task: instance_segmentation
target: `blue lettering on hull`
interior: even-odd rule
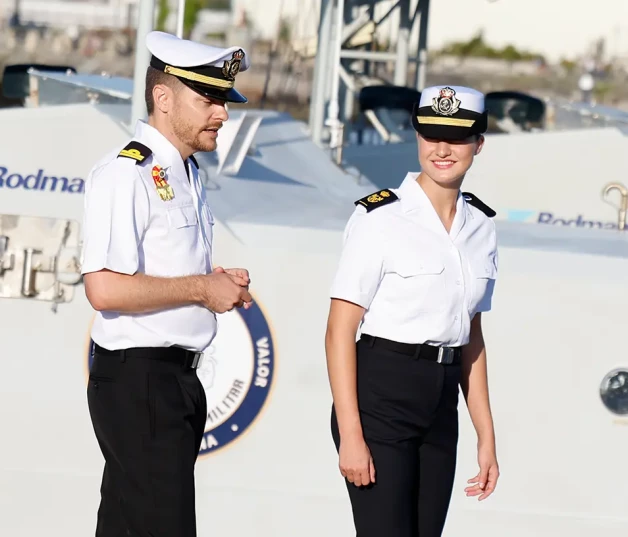
[[[527,222],[540,224],[584,228],[611,230],[619,229],[616,221],[612,222],[587,219],[581,214],[574,218],[567,218],[558,216],[551,212],[539,212],[528,210],[506,210],[507,220],[518,222]]]
[[[565,226],[569,227],[606,229],[608,230],[617,229],[618,227],[617,222],[605,222],[593,220],[588,220],[583,217],[583,215],[578,215],[577,218],[571,218],[571,219],[555,217],[553,213],[547,212],[539,212],[537,223],[542,224]]]
[[[46,175],[43,169],[39,169],[35,174],[25,175],[12,172],[6,167],[0,166],[0,188],[17,189],[22,189],[32,191],[60,192],[63,193],[80,194],[84,193],[84,180],[80,178],[71,178],[59,176]]]

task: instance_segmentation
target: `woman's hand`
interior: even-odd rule
[[[369,448],[361,435],[356,435],[345,439],[341,439],[339,451],[339,465],[341,474],[350,482],[358,486],[365,486],[375,481],[375,470],[373,461]]]
[[[481,495],[477,500],[481,501],[489,497],[494,491],[500,474],[495,452],[494,445],[478,444],[478,461],[480,468],[479,474],[467,482],[472,485],[464,489],[468,497]]]

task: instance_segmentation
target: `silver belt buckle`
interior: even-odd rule
[[[450,347],[439,347],[438,354],[437,363],[445,364],[447,365],[453,363],[454,357],[455,349]]]
[[[204,353],[200,352],[196,352],[193,359],[191,366],[192,369],[196,369],[200,367],[201,367],[203,359]]]

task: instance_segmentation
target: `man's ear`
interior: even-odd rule
[[[168,113],[172,109],[173,97],[174,95],[172,89],[168,86],[164,84],[158,84],[154,86],[152,93],[155,106],[155,108],[159,110],[163,113]]]

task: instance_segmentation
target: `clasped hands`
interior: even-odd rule
[[[250,277],[247,269],[237,268],[231,268],[215,267],[213,271],[207,277],[207,284],[204,290],[202,302],[207,308],[217,313],[223,313],[234,309],[243,307],[248,310],[252,305],[253,299],[249,292]]]

